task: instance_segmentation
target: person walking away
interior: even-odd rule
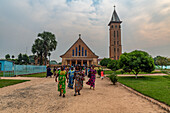
[[[60,93],[59,97],[60,96],[62,96],[62,93],[64,98],[66,93],[65,87],[66,89],[66,81],[67,77],[66,79],[67,72],[63,69],[65,68],[61,67],[61,71],[59,71],[57,75],[55,80],[56,80],[57,83],[57,76],[58,78],[58,90]],[[68,80],[67,81],[68,83]]]
[[[76,66],[74,75],[75,83],[75,92],[74,96],[76,96],[78,92],[78,95],[80,95],[80,90],[81,90],[83,86],[82,82],[83,78],[83,76],[81,76],[81,73],[78,66]]]
[[[94,67],[93,65],[89,71],[90,75],[90,78],[87,83],[86,81],[87,86],[88,85],[90,85],[90,90],[92,86],[94,91],[95,87],[95,83],[96,75],[96,69],[95,71]]]
[[[68,87],[72,89],[73,89],[74,80],[73,79],[75,71],[74,71],[72,66],[70,71],[69,69],[68,76],[69,74],[69,78]]]
[[[47,68],[47,72],[46,79],[49,75],[50,77],[54,74],[51,72],[51,69],[48,65]]]
[[[54,78],[56,75],[56,67],[54,65],[53,72]]]
[[[105,71],[101,70],[101,77],[102,81],[104,77],[104,72]]]

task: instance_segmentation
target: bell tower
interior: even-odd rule
[[[113,60],[117,60],[121,57],[120,56],[122,53],[121,37],[121,26],[122,20],[121,22],[116,12],[115,7],[114,5],[114,11],[112,15],[112,17],[108,25],[109,27],[109,35],[110,39],[109,42],[110,40],[109,51],[109,58],[111,58]]]

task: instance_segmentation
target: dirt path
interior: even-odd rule
[[[71,89],[67,89],[66,97],[65,98],[57,96],[60,94],[56,90],[57,87],[55,82],[53,78],[42,78],[40,79],[33,79],[30,81],[15,85],[6,87],[0,89],[0,112],[5,113],[49,113],[53,112],[54,113],[153,113],[166,112],[155,105],[136,95],[131,93],[125,89],[121,86],[117,85],[118,86],[113,86],[107,79],[101,80],[97,77],[96,84],[96,88],[94,91],[89,89],[89,86],[87,86],[84,81],[84,86],[83,90],[81,90],[81,95],[75,97],[73,96],[74,92],[75,91]],[[85,81],[87,81],[87,77],[86,79]]]

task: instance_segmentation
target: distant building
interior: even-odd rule
[[[29,58],[29,63],[32,65],[40,65],[40,60],[41,58],[35,55],[30,55]],[[45,59],[43,56],[42,59],[43,64],[41,65],[45,65]],[[47,63],[46,64],[49,64],[49,60],[47,58]]]
[[[109,27],[109,34],[110,38],[109,42],[110,40],[109,51],[109,56],[112,60],[115,59],[113,60],[117,60],[121,57],[120,56],[122,53],[121,37],[121,25],[119,25],[123,22],[121,21],[120,20],[116,12],[115,8],[114,7],[114,11],[111,19],[108,25]]]
[[[84,42],[81,38],[81,35],[79,35],[79,39],[70,47],[66,53],[60,56],[62,59],[62,65],[80,65],[82,66],[85,65],[83,66],[88,65],[86,66],[94,65],[98,65],[98,56],[93,52],[92,51]]]

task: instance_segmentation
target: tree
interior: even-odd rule
[[[168,58],[162,56],[158,56],[153,59],[155,59],[155,63],[156,65],[160,65],[162,69],[164,67],[162,66],[167,66],[168,60]]]
[[[47,61],[46,62],[48,53],[56,49],[57,43],[55,36],[55,35],[50,32],[46,32],[44,31],[43,33],[39,33],[38,36],[39,37],[42,39],[43,44],[42,48],[43,46],[44,52],[43,50],[43,55],[45,59],[45,65]]]
[[[134,73],[136,76],[137,79],[137,75],[140,73],[138,72],[150,72],[154,70],[155,68],[154,61],[152,57],[146,52],[137,50],[136,50],[134,51],[133,51],[129,53],[125,53],[120,56],[120,66],[124,71],[128,71],[127,70]]]
[[[22,62],[23,60],[22,64],[28,64],[29,62],[29,56],[28,58],[27,54],[23,54],[22,57]]]
[[[14,57],[16,56],[12,55],[12,59],[14,59]]]
[[[100,65],[103,66],[107,66],[111,60],[110,58],[105,58],[101,60]]]
[[[117,60],[111,60],[107,66],[107,68],[112,69],[110,70],[115,71],[119,69],[119,61]]]
[[[17,63],[21,65],[22,63],[22,55],[21,52],[18,56],[18,62]]]
[[[43,40],[42,40],[38,38],[39,39],[36,39],[32,47],[32,50],[31,50],[34,55],[36,53],[39,58],[40,56],[40,65],[44,64],[43,63],[43,59],[42,61],[43,57],[43,53],[44,51],[43,44]]]
[[[5,56],[6,59],[10,59],[10,55],[8,54],[6,55]]]

